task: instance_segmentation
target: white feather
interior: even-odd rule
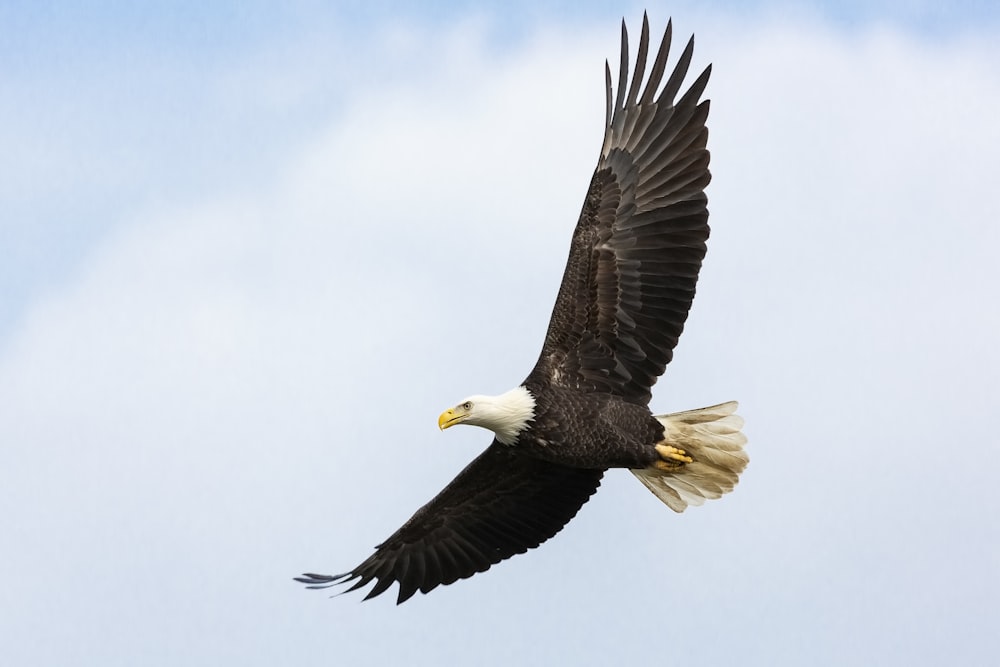
[[[535,399],[529,390],[522,385],[498,396],[475,395],[467,398],[462,402],[472,404],[464,423],[483,427],[493,431],[500,442],[506,445],[515,445],[518,436],[535,417]]]

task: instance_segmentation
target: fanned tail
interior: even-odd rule
[[[743,448],[747,439],[741,431],[744,420],[735,413],[739,403],[732,401],[719,405],[654,417],[665,427],[663,442],[657,444],[682,452],[661,463],[644,468],[631,470],[645,486],[674,511],[682,512],[690,505],[699,506],[707,499],[715,499],[733,490],[750,459]]]

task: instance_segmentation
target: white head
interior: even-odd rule
[[[498,396],[486,396],[480,395],[470,396],[454,407],[447,410],[441,414],[438,421],[439,427],[443,430],[457,424],[463,423],[482,427],[493,431],[500,442],[509,446],[515,443],[519,434],[526,428],[535,415],[535,399],[523,385]]]

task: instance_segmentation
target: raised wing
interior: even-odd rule
[[[535,547],[554,535],[568,523],[599,486],[604,470],[569,468],[519,455],[510,448],[495,442],[471,463],[441,492],[376,549],[375,553],[350,572],[338,575],[306,574],[295,579],[317,589],[358,580],[346,591],[352,591],[376,581],[366,600],[381,594],[395,582],[399,583],[397,604],[404,602],[418,590],[424,593],[488,569],[494,564]]]
[[[648,45],[648,20],[644,17],[635,73],[627,93],[628,63],[627,32],[623,21],[621,61],[616,97],[612,108],[610,68],[606,68],[607,86],[606,129],[601,154],[572,239],[570,253],[541,354],[527,382],[549,383],[582,390],[609,392],[640,404],[649,403],[650,389],[669,362],[688,315],[709,233],[706,188],[710,180],[706,122],[710,102],[699,100],[710,76],[710,65],[675,103],[693,52],[693,36],[659,94],[672,34],[670,22],[640,98]]]

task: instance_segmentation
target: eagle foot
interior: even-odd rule
[[[654,466],[658,469],[665,472],[670,472],[678,470],[685,464],[694,462],[692,458],[683,450],[669,445],[659,444],[654,447],[662,459],[653,463]]]

